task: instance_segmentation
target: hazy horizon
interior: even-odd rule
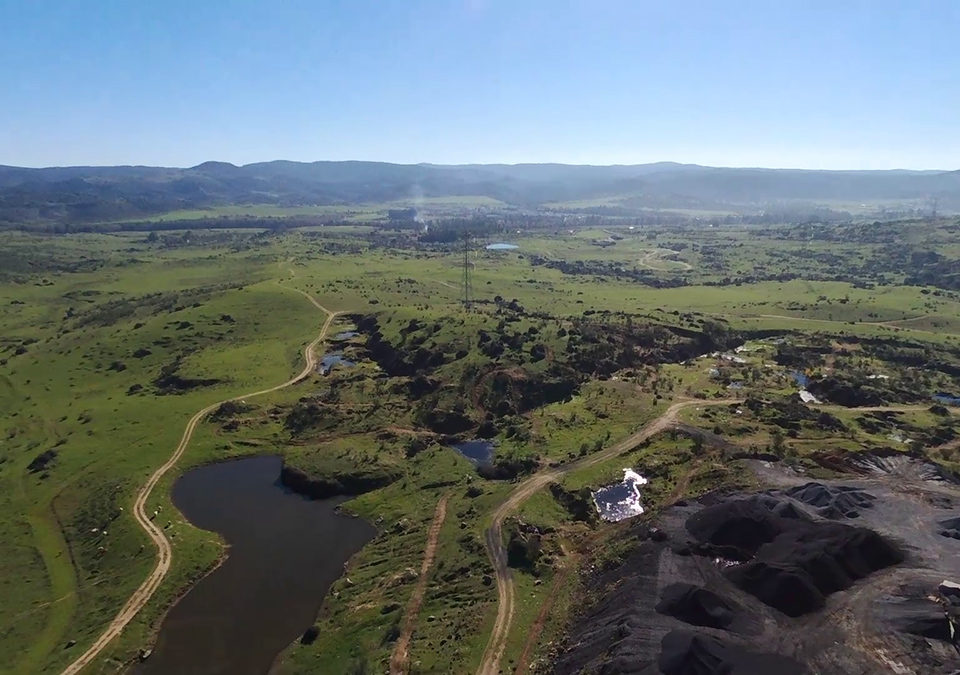
[[[506,162],[497,161],[483,162],[435,162],[429,161],[397,162],[375,159],[331,159],[295,160],[282,158],[255,160],[239,164],[220,159],[208,159],[192,165],[167,165],[142,163],[110,164],[62,164],[40,165],[10,164],[0,163],[0,167],[20,169],[47,169],[137,167],[173,169],[182,170],[196,168],[207,163],[228,164],[240,168],[248,166],[278,162],[290,162],[303,164],[322,163],[369,163],[408,166],[466,167],[473,166],[547,166],[590,167],[602,168],[615,167],[647,166],[659,164],[705,168],[780,171],[885,172],[943,173],[960,171],[960,167],[954,168],[917,168],[897,167],[874,169],[848,168],[813,168],[801,166],[769,166],[718,164],[705,164],[694,162],[683,162],[672,160],[656,160],[645,162],[617,163],[579,163],[558,161],[552,162],[532,162],[528,161]]]

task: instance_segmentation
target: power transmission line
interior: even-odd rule
[[[469,259],[470,245],[470,234],[464,234],[463,260],[462,281],[462,302],[465,309],[470,309],[474,299],[474,295],[472,281],[472,264]]]

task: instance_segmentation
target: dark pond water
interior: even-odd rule
[[[955,406],[960,406],[960,397],[959,395],[941,392],[933,396],[934,399],[941,404]]]
[[[174,483],[172,495],[174,503],[195,526],[221,533],[230,546],[226,562],[194,586],[170,611],[163,622],[152,656],[132,670],[138,675],[266,675],[277,654],[311,625],[330,585],[343,573],[343,564],[376,534],[374,528],[365,521],[336,513],[335,508],[343,499],[310,501],[285,489],[277,482],[282,463],[275,457],[257,457],[214,464],[189,471]]]
[[[321,374],[326,375],[336,366],[351,367],[355,365],[355,363],[345,358],[341,353],[337,352],[324,355],[321,359],[319,367]]]
[[[491,462],[495,448],[494,444],[490,441],[477,439],[455,444],[451,446],[461,454],[477,464],[488,464]]]
[[[807,375],[799,371],[793,371],[791,375],[795,381],[800,387],[805,389],[809,384],[810,381]]]

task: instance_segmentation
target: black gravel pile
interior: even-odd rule
[[[938,523],[941,529],[939,533],[943,536],[956,539],[960,539],[960,517],[943,520]]]
[[[807,671],[804,667],[792,659],[774,654],[749,651],[743,647],[725,642],[713,636],[684,630],[674,630],[665,635],[661,644],[661,652],[658,663],[660,672],[666,675],[757,675],[765,674],[788,675],[798,675]]]
[[[726,569],[724,573],[731,582],[766,603],[790,616],[799,616],[821,608],[827,595],[848,588],[856,580],[901,561],[904,557],[895,547],[872,530],[799,517],[789,510],[769,509],[769,494],[766,500],[754,497],[728,500],[705,508],[688,519],[686,529],[702,543],[714,547],[732,559],[749,562]]]
[[[707,507],[690,517],[686,522],[686,528],[701,545],[707,545],[710,551],[701,548],[701,552],[710,552],[725,558],[743,562],[753,558],[760,546],[770,542],[785,530],[784,521],[806,522],[810,519],[790,502],[764,493],[736,499],[729,499]]]
[[[828,486],[821,483],[812,482],[804,485],[788,489],[784,494],[815,508],[821,517],[832,519],[859,517],[861,510],[872,508],[876,497],[858,488],[847,486]]]
[[[671,616],[693,625],[724,629],[728,628],[733,622],[736,614],[742,611],[736,604],[702,587],[686,583],[675,583],[664,588],[661,594],[661,598],[655,608],[657,612]]]
[[[916,635],[927,638],[946,641],[951,640],[949,623],[944,609],[936,601],[923,597],[894,600],[883,605],[884,618],[892,630]]]

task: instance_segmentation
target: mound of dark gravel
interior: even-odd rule
[[[883,605],[883,617],[893,630],[900,632],[909,633],[927,638],[947,641],[951,641],[949,623],[943,608],[936,601],[926,598],[911,598],[896,602],[888,602]]]
[[[771,541],[784,530],[784,520],[808,521],[808,517],[791,503],[768,494],[758,494],[742,498],[728,499],[703,509],[689,518],[684,525],[699,543],[711,545],[716,553],[731,560],[744,561],[750,560],[761,546]]]
[[[826,518],[835,519],[843,517],[848,518],[855,518],[859,516],[861,511],[872,507],[876,497],[858,488],[847,486],[828,486],[821,483],[813,482],[785,490],[786,495],[813,507],[817,509],[819,515]]]
[[[802,665],[792,659],[774,654],[749,651],[743,647],[726,643],[715,637],[686,630],[674,630],[665,635],[661,643],[661,651],[658,662],[660,672],[666,675],[747,675],[773,674],[780,675],[798,675],[806,672]]]
[[[943,536],[956,539],[960,539],[960,517],[943,520],[938,523],[941,529],[939,533]]]
[[[778,499],[769,495],[758,495],[750,498],[728,499],[708,507],[690,517],[686,523],[687,530],[703,544],[709,545],[734,559],[749,562],[727,569],[724,573],[734,584],[771,606],[790,616],[799,616],[823,607],[826,595],[849,587],[855,581],[875,571],[900,562],[903,558],[898,550],[874,531],[831,522],[813,521],[794,510],[771,504]]]
[[[674,583],[664,588],[659,601],[655,608],[657,612],[671,616],[693,625],[724,629],[729,627],[740,608],[728,600],[705,588],[687,583]]]

